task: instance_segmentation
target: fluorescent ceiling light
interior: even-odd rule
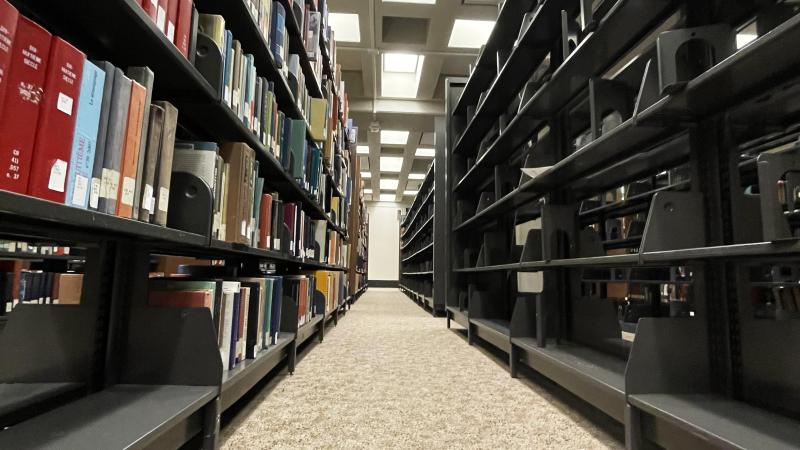
[[[435,156],[435,149],[433,148],[418,148],[415,153],[415,157],[420,157],[431,158]]]
[[[380,143],[384,145],[406,145],[408,138],[409,132],[407,131],[385,130],[381,130],[380,135]]]
[[[473,20],[461,19],[456,19],[454,23],[448,45],[449,47],[460,48],[479,48],[486,43],[496,22],[494,21]]]
[[[411,173],[408,175],[408,179],[411,180],[424,180],[425,176],[425,174],[419,173]]]
[[[361,38],[360,33],[359,18],[358,14],[348,13],[336,13],[330,12],[328,16],[329,18],[329,25],[334,31],[335,40],[341,42],[360,42]]]
[[[381,96],[385,97],[400,98],[415,98],[417,94],[425,56],[421,55],[404,53],[383,53],[382,60]]]
[[[407,53],[383,53],[383,71],[386,72],[409,73],[414,73],[419,59],[419,55]]]
[[[398,3],[417,4],[421,4],[432,5],[436,4],[436,0],[382,0],[384,4],[385,3]]]
[[[380,189],[383,190],[396,190],[398,186],[399,182],[399,180],[395,179],[381,179],[380,182]]]
[[[371,178],[371,172],[361,172],[361,177],[364,178]]]
[[[418,191],[416,190],[405,190],[404,193],[404,195],[410,196],[414,196],[418,194]]]
[[[402,168],[403,158],[401,157],[386,157],[382,156],[380,159],[380,171],[383,172],[400,173]]]
[[[372,189],[368,188],[366,188],[365,190],[364,188],[364,193],[367,194],[372,194]]]
[[[380,194],[380,198],[379,196],[381,202],[393,202],[395,198],[395,195],[393,194]]]
[[[358,145],[357,148],[357,154],[369,154],[369,146],[367,145]]]

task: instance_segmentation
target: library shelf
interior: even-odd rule
[[[197,234],[182,231],[90,210],[86,210],[28,196],[0,190],[0,217],[6,222],[4,228],[16,228],[21,235],[31,235],[51,238],[57,241],[66,239],[96,241],[99,235],[110,238],[119,237],[133,237],[157,246],[197,248],[207,244],[207,237]]]
[[[424,222],[420,226],[409,239],[404,242],[406,243],[401,246],[401,250],[403,250],[410,245],[414,241],[417,236],[428,228],[428,226],[433,224],[433,215]]]
[[[279,104],[294,118],[300,118],[302,114],[298,108],[294,97],[290,90],[287,80],[277,65],[267,40],[261,33],[258,25],[250,13],[244,0],[234,0],[221,2],[212,0],[199,0],[195,2],[199,10],[205,13],[222,15],[225,19],[225,27],[231,31],[235,39],[239,40],[247,53],[251,53],[259,63],[258,70],[260,75],[275,83],[276,96]]]
[[[495,54],[496,50],[512,45],[517,35],[517,31],[522,21],[524,13],[532,6],[532,0],[509,0],[504,2],[499,12],[496,23],[479,56],[474,69],[473,74],[457,102],[455,110],[465,115],[468,104],[472,104],[492,80],[496,69]]]
[[[455,225],[452,231],[456,232],[460,232],[474,228],[488,223],[507,212],[529,203],[541,195],[525,191],[532,185],[534,180],[530,180],[521,186],[513,190],[460,224]]]
[[[426,276],[433,275],[434,271],[421,271],[419,272],[403,272],[403,275],[410,276]]]
[[[681,191],[690,188],[690,182],[685,181],[662,187],[638,194],[629,196],[622,200],[603,204],[595,207],[580,211],[578,215],[581,219],[585,219],[600,216],[608,218],[622,216],[626,215],[632,211],[639,211],[643,207],[648,207],[651,199],[656,193],[664,191]]]
[[[220,388],[207,386],[156,385],[131,385],[119,384],[46,413],[3,431],[0,435],[0,446],[7,448],[48,448],[71,449],[102,448],[145,448],[156,443],[160,444],[173,445],[182,437],[189,436],[199,431],[204,407],[214,400]]]
[[[80,262],[85,260],[85,257],[81,255],[74,255],[66,254],[62,255],[54,254],[46,254],[23,252],[13,252],[0,250],[0,260],[18,260],[16,259],[39,261],[73,261]]]
[[[434,306],[432,297],[428,296],[416,291],[410,287],[400,284],[399,288],[410,298],[425,309],[430,309],[431,311]]]
[[[0,383],[0,427],[11,425],[9,421],[33,415],[35,411],[41,409],[47,405],[56,405],[62,401],[73,397],[86,390],[85,383],[67,382],[44,382],[42,383]]]
[[[678,444],[662,424],[683,429],[696,437],[698,444],[723,448],[737,448],[782,449],[795,448],[800,440],[800,422],[741,402],[713,394],[654,394],[632,394],[627,397],[630,405],[653,419],[656,440],[666,446]]]
[[[473,326],[474,334],[484,340],[507,353],[511,353],[510,326],[510,322],[507,320],[482,318],[470,318],[469,323]]]
[[[455,147],[457,153],[463,151],[460,146],[479,141],[505,109],[519,90],[529,78],[528,74],[537,68],[550,51],[550,44],[561,32],[560,18],[562,9],[573,12],[578,6],[577,0],[571,0],[567,2],[548,0],[541,4],[532,22],[521,34],[507,60],[484,95],[484,100],[479,103],[471,120]],[[502,32],[507,36],[519,27],[519,22],[509,31]]]
[[[311,96],[318,98],[322,98],[323,96],[319,81],[314,71],[307,53],[305,47],[300,26],[300,22],[293,12],[291,5],[292,1],[283,0],[279,0],[284,7],[286,12],[285,21],[289,36],[289,51],[299,55],[300,65],[304,74],[307,88]]]
[[[314,333],[318,331],[318,325],[324,320],[324,316],[322,314],[318,314],[309,321],[298,328],[296,338],[296,345],[299,346],[309,339]]]
[[[417,195],[413,201],[408,214],[406,216],[401,225],[406,227],[406,231],[400,238],[404,237],[416,220],[419,213],[422,209],[433,197],[434,189],[427,190],[433,182],[433,171],[434,173],[433,165],[431,165],[426,173],[425,177],[420,187],[419,192],[426,192],[423,196]]]
[[[535,338],[525,337],[515,337],[510,339],[512,345],[520,350],[519,355],[520,361],[556,382],[618,420],[622,421],[626,402],[625,395],[625,378],[626,360],[584,346],[563,341],[559,343],[549,339],[544,347],[539,346]]]
[[[448,329],[450,326],[450,320],[454,321],[460,325],[465,328],[469,328],[469,315],[468,311],[459,308],[455,306],[448,305],[446,308],[447,319],[447,323]]]
[[[421,249],[402,259],[403,263],[414,259],[428,251],[432,250],[434,245],[433,241],[432,243],[426,245]]]
[[[262,379],[284,359],[288,356],[288,348],[295,339],[294,333],[281,332],[276,343],[260,351],[254,359],[246,359],[240,363],[232,370],[223,371],[222,378],[222,385],[220,393],[221,409],[226,410]]]
[[[673,2],[669,0],[628,0],[615,3],[611,10],[596,26],[595,30],[583,40],[529,101],[520,107],[519,113],[497,140],[496,145],[512,149],[524,143],[541,120],[552,115],[561,108],[581,90],[585,88],[587,78],[605,69],[628,48],[644,36],[652,24],[664,16]],[[469,126],[453,148],[453,154],[474,153],[469,151],[477,149],[477,141],[483,137],[482,132],[469,137]],[[620,28],[630,32],[619,33]],[[463,137],[472,138],[466,141]]]

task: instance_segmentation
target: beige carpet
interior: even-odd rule
[[[336,327],[329,330],[324,341],[305,353],[292,376],[282,373],[240,411],[222,431],[222,449],[321,448],[418,449],[449,448],[589,449],[594,448],[621,448],[621,444],[538,386],[524,379],[512,379],[493,357],[468,345],[460,335],[446,328],[444,319],[432,317],[397,290],[372,288],[359,300]]]

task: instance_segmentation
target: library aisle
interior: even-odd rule
[[[442,318],[433,318],[395,289],[371,289],[352,307],[345,322],[330,330],[312,352],[304,352],[294,376],[283,372],[268,385],[222,429],[222,449],[291,448],[554,448],[561,449],[622,448],[619,442],[549,393],[526,380],[510,378],[507,371],[491,356],[467,346],[459,333],[445,329]]]

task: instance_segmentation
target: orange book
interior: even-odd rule
[[[148,295],[148,305],[156,307],[167,307],[194,308],[205,307],[213,310],[213,296],[211,290],[174,291],[159,291],[151,290]]]
[[[120,169],[121,181],[118,189],[117,216],[128,218],[132,217],[136,183],[140,146],[142,135],[145,108],[150,106],[146,104],[146,89],[140,84],[133,80],[132,85],[125,143],[122,156],[121,171]]]

